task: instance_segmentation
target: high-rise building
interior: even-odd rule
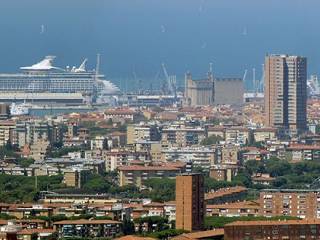
[[[305,57],[284,55],[270,55],[265,57],[265,101],[266,125],[272,127],[277,127],[287,129],[293,132],[300,132],[306,130],[307,82],[307,60]]]
[[[184,174],[176,177],[176,229],[183,229],[188,231],[192,231],[201,230],[203,227],[205,210],[204,203],[204,180],[203,175],[199,174]]]

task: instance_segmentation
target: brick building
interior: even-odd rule
[[[203,229],[205,211],[204,202],[204,180],[203,175],[199,174],[184,174],[176,177],[176,229],[183,229],[189,231],[194,231]]]

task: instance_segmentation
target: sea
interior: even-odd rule
[[[320,41],[319,0],[53,0],[0,0],[0,72],[17,72],[20,66],[28,66],[40,60],[46,55],[57,55],[55,64],[60,67],[79,66],[84,58],[88,58],[88,68],[96,68],[96,54],[101,54],[99,71],[105,74],[107,78],[116,84],[124,91],[143,89],[158,89],[166,79],[162,67],[164,62],[168,74],[177,76],[179,86],[183,85],[184,74],[189,70],[195,79],[204,77],[209,69],[209,63],[213,64],[214,75],[218,77],[243,77],[246,69],[245,85],[247,89],[252,89],[253,69],[255,69],[257,79],[262,78],[262,65],[266,54],[283,53],[306,56],[308,60],[308,74],[319,74],[320,58],[319,45]]]

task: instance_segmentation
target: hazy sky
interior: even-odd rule
[[[303,55],[308,57],[309,74],[319,73],[320,59],[319,47],[320,41],[319,0],[0,0],[0,72],[14,72],[21,66],[30,65],[46,55],[57,55],[56,65],[63,67],[67,65],[79,65],[84,57],[89,57],[89,68],[94,68],[97,52],[101,53],[101,70],[112,80],[124,88],[124,79],[128,78],[127,85],[134,86],[133,71],[139,78],[143,78],[146,85],[152,82],[157,85],[156,76],[163,61],[167,66],[169,73],[175,73],[182,79],[185,71],[190,70],[196,78],[205,75],[211,61],[214,65],[215,76],[242,76],[245,69],[257,68],[257,77],[260,77],[261,67],[266,53],[285,53]],[[252,75],[248,74],[248,82]]]

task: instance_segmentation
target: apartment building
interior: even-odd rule
[[[84,185],[87,180],[90,173],[90,169],[72,168],[68,169],[65,169],[63,172],[63,181],[66,185],[67,187],[71,187],[80,188]]]
[[[177,176],[176,181],[176,229],[183,229],[189,231],[196,231],[202,230],[204,222],[205,209],[204,204],[204,180],[203,175],[199,174],[185,174]]]
[[[258,128],[253,130],[253,138],[255,142],[265,142],[269,140],[276,140],[277,134],[277,129],[275,128]]]
[[[162,131],[162,140],[163,144],[170,146],[183,147],[195,145],[199,145],[203,139],[205,139],[207,135],[206,132],[205,128],[199,127],[192,127],[181,125],[177,125],[179,126],[168,126],[163,128]]]
[[[245,145],[246,144],[251,142],[252,141],[251,132],[248,128],[242,127],[227,127],[225,130],[225,140],[227,144]]]
[[[138,152],[145,152],[150,156],[150,160],[157,162],[161,161],[162,159],[161,160],[162,154],[161,156],[162,145],[160,141],[155,141],[141,140],[137,140],[135,144],[135,151]]]
[[[4,146],[9,143],[15,144],[16,138],[15,140],[14,134],[14,130],[15,132],[16,125],[14,121],[6,120],[1,120],[0,123],[0,146]]]
[[[209,172],[210,167],[214,165],[215,153],[215,149],[209,147],[201,146],[190,146],[188,147],[171,147],[162,149],[162,160],[168,162],[183,161],[181,162],[189,163],[191,162],[193,167],[197,167],[197,166],[201,167],[208,172]]]
[[[288,160],[294,162],[300,162],[305,160],[310,161],[320,161],[320,145],[314,145],[298,144],[295,144],[291,145],[286,148]]]
[[[206,216],[231,217],[239,217],[244,216],[242,217],[255,216],[259,216],[260,205],[258,202],[250,201],[241,201],[243,202],[239,202],[220,204],[215,204],[211,205],[209,204],[206,205]]]
[[[107,171],[113,171],[117,169],[119,167],[128,165],[129,158],[129,154],[131,154],[127,151],[118,149],[116,149],[109,151],[105,151],[103,154],[103,158],[105,162],[106,170]]]
[[[318,239],[320,234],[320,220],[313,220],[297,220],[275,221],[239,221],[228,224],[224,226],[224,240],[260,239],[286,239],[291,240],[306,239],[304,240]]]
[[[121,233],[121,222],[110,220],[91,220],[81,219],[79,220],[67,220],[56,222],[54,224],[54,229],[58,231],[59,238],[66,238],[70,237],[77,238],[114,238]]]
[[[226,181],[231,182],[236,175],[237,175],[239,168],[239,166],[233,165],[227,165],[217,164],[219,165],[214,165],[214,166],[210,168],[209,175],[212,178],[218,181]]]
[[[266,117],[265,122],[266,126],[286,129],[293,133],[302,132],[306,130],[307,118],[307,60],[305,57],[284,55],[268,55],[265,59],[265,111]]]
[[[279,190],[273,189],[263,190],[260,193],[260,201],[259,199],[261,205],[260,214],[267,217],[278,216],[293,216],[298,217],[304,219],[320,219],[320,193],[318,190],[314,190],[304,189],[306,190],[290,189],[286,190],[286,189]]]
[[[91,150],[97,150],[95,149],[102,150],[107,149],[107,138],[103,136],[96,136],[92,139],[91,140],[90,144],[91,146]]]
[[[50,141],[49,134],[50,136],[50,127],[48,121],[35,120],[32,120],[28,121],[20,121],[16,123],[16,134],[17,144],[20,148],[27,144],[32,144],[36,143],[41,139]]]
[[[159,128],[157,125],[138,124],[136,125],[128,125],[127,128],[127,144],[129,145],[134,144],[139,140],[159,141],[161,138],[161,136]]]
[[[134,184],[138,187],[143,187],[144,185],[144,181],[145,181],[151,178],[161,178],[166,177],[171,178],[175,178],[177,174],[184,172],[185,165],[183,164],[163,164],[165,165],[143,166],[140,165],[122,166],[118,167],[119,175],[119,185],[122,186],[130,184]]]

